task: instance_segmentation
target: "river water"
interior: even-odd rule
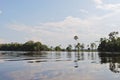
[[[7,52],[1,51],[0,54],[0,80],[120,80],[120,54],[116,54],[95,52],[56,52],[28,52],[30,53],[22,52],[10,52],[12,51]]]

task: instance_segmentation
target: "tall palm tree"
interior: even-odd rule
[[[72,45],[70,43],[66,49],[68,51],[72,51]]]
[[[93,52],[93,50],[96,45],[95,43],[91,43],[90,46],[92,50]]]
[[[79,53],[81,47],[80,43],[77,43],[76,47]]]
[[[81,46],[81,50],[83,51],[85,45],[82,43]]]
[[[77,43],[78,38],[79,37],[75,35],[74,38],[75,41],[76,39],[75,50],[75,52],[77,47],[78,41]]]
[[[78,39],[78,36],[74,36],[74,38],[77,42]]]
[[[114,32],[116,31],[112,32],[109,34],[109,39],[113,40],[113,39],[117,38],[117,34],[118,36],[119,32]]]

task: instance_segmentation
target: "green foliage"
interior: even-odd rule
[[[75,52],[77,49],[79,53],[80,50],[80,46],[81,47],[80,43],[77,42],[75,46]],[[78,36],[74,36],[74,40],[78,41],[76,40],[78,40]]]
[[[42,49],[42,44],[39,42],[35,42],[34,45],[34,50],[37,51],[41,51]]]
[[[72,51],[72,45],[68,45],[68,48],[67,46],[66,51]]]
[[[109,39],[103,38],[101,38],[100,43],[98,47],[98,50],[101,51],[115,52],[120,52],[120,37],[117,37],[118,32],[112,32],[108,35],[109,37]]]
[[[85,46],[84,44],[81,44],[81,48],[82,52]]]
[[[80,51],[81,46],[79,42],[76,46],[75,46],[78,51]]]
[[[77,40],[78,38],[78,36],[74,36],[74,39]]]
[[[7,51],[47,51],[50,49],[45,45],[41,44],[41,42],[28,41],[23,44],[17,43],[1,44],[0,45],[0,50]]]
[[[62,50],[60,46],[56,46],[55,49],[55,51],[61,51]]]
[[[109,35],[109,39],[111,40],[117,38],[117,35],[120,33],[113,31],[115,32],[111,32]]]
[[[34,51],[34,42],[33,41],[29,41],[23,44],[23,50],[26,51]]]
[[[96,49],[96,44],[95,43],[91,43],[90,46],[92,50],[92,52],[95,47]]]

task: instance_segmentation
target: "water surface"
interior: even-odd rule
[[[29,52],[30,53],[22,52],[7,52],[1,51],[0,54],[0,80],[119,80],[120,78],[120,54],[103,53],[95,52],[55,52],[33,52],[35,53]]]

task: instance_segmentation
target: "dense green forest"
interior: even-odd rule
[[[47,45],[42,44],[41,42],[28,41],[23,44],[17,43],[10,43],[6,44],[8,43],[2,44],[0,44],[0,50],[7,51],[46,51],[50,50]]]
[[[116,32],[113,32],[109,33],[108,37],[110,38],[102,38],[100,39],[100,43],[98,47],[98,51],[102,51],[111,52],[120,52],[120,37],[118,37],[118,34],[120,33]]]

